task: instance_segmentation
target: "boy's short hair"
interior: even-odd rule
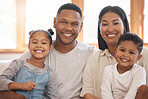
[[[137,45],[137,50],[138,48],[139,54],[140,54],[143,48],[143,41],[139,36],[134,33],[125,33],[121,35],[118,41],[118,45],[117,46],[123,41],[128,41],[126,40],[131,41]]]
[[[80,8],[76,5],[72,3],[67,3],[63,5],[58,9],[57,16],[60,12],[61,14],[61,11],[65,9],[72,10],[73,10],[79,13],[81,18],[82,18],[82,12]]]

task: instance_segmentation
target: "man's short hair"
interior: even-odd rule
[[[60,12],[61,14],[61,11],[65,9],[72,10],[73,10],[79,13],[81,18],[82,18],[82,12],[80,8],[76,5],[72,3],[67,3],[63,5],[58,9],[57,16]]]

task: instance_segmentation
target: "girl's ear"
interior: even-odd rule
[[[142,55],[139,55],[137,61],[139,61],[141,59]]]
[[[51,52],[54,46],[52,45],[54,44],[50,45],[49,52]]]

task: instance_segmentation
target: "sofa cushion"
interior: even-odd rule
[[[13,60],[0,60],[0,74],[7,68],[12,61]]]

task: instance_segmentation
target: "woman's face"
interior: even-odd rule
[[[125,29],[124,26],[123,22],[119,15],[113,12],[108,12],[102,16],[100,27],[101,34],[104,40],[106,41],[107,45],[117,45],[118,40],[121,34],[123,34]]]

